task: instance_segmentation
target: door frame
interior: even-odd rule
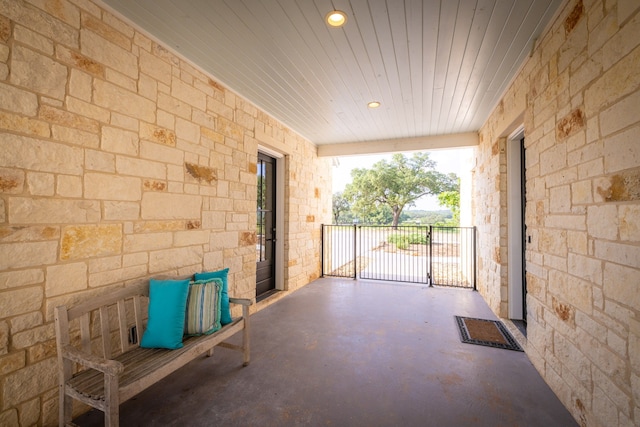
[[[275,290],[285,290],[284,281],[284,263],[285,219],[284,207],[285,187],[285,162],[286,158],[284,154],[258,144],[258,151],[275,159],[276,163],[276,177],[275,175],[276,184],[275,224],[276,230],[275,237],[276,241],[274,259]]]
[[[523,229],[524,225],[522,219],[523,200],[522,195],[522,171],[523,166],[521,161],[522,149],[521,141],[524,137],[524,125],[520,125],[507,139],[507,199],[508,243],[508,315],[510,319],[521,320],[526,320],[524,310],[525,296],[523,279],[526,266],[523,260]]]

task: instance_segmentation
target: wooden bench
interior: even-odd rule
[[[230,303],[242,305],[242,315],[212,334],[185,338],[183,348],[172,350],[139,347],[139,343],[143,333],[150,285],[147,281],[69,308],[62,306],[55,308],[55,322],[59,368],[59,426],[72,425],[72,398],[105,412],[105,426],[117,426],[119,422],[119,405],[203,354],[211,356],[215,345],[243,352],[243,366],[247,366],[250,360],[249,345],[249,312],[250,300],[230,298]],[[243,332],[241,345],[235,345],[225,341],[239,331]],[[100,339],[92,343],[92,332]],[[72,342],[77,342],[77,328],[79,328],[79,341],[75,347]],[[98,356],[91,348],[100,348]],[[79,365],[79,370],[74,369],[74,362]],[[117,336],[112,332],[118,330]]]

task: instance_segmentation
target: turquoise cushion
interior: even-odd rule
[[[140,342],[140,346],[146,348],[160,348],[175,349],[183,347],[182,340],[184,330],[185,312],[190,280],[162,280],[150,279],[148,318],[147,327]]]
[[[232,322],[232,318],[230,312],[228,290],[228,274],[229,268],[224,268],[226,269],[211,272],[195,273],[194,278],[196,281],[217,278],[222,279],[221,308],[221,324],[224,325],[228,324]]]
[[[189,290],[186,308],[184,331],[185,335],[192,336],[211,334],[221,328],[220,318],[221,316],[221,302],[222,280],[217,278],[208,280],[191,282],[189,286]]]

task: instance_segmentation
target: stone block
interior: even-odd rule
[[[52,41],[35,32],[20,25],[16,25],[14,29],[14,38],[15,40],[27,45],[32,48],[45,54],[51,56],[54,52],[54,45]]]
[[[551,254],[561,256],[566,256],[567,252],[567,231],[565,230],[541,229],[539,237],[539,247],[542,252],[546,254]]]
[[[201,218],[202,197],[195,195],[190,195],[150,192],[145,192],[142,197],[142,208],[141,215],[143,219],[148,220],[197,219]]]
[[[33,119],[26,117],[0,111],[0,128],[21,133],[29,134],[33,136],[46,138],[50,136],[51,132],[49,128],[49,124],[45,121]]]
[[[171,85],[172,73],[172,68],[171,64],[143,50],[140,53],[139,62],[140,60],[140,71],[167,85]]]
[[[212,233],[211,236],[209,246],[210,244],[210,250],[214,251],[238,247],[239,243],[239,234],[235,230],[230,232],[220,232]]]
[[[40,398],[35,398],[20,405],[19,409],[20,421],[20,425],[37,425],[40,418]]]
[[[182,248],[176,248],[157,251],[154,251],[149,254],[149,273],[158,273],[167,271],[176,270],[183,267],[197,265],[202,265],[203,253],[202,247],[198,246],[189,246]]]
[[[126,175],[146,177],[162,180],[166,179],[166,165],[158,162],[133,158],[129,157],[119,156],[116,159],[116,171],[121,175]]]
[[[12,344],[15,348],[20,350],[41,343],[55,339],[55,332],[53,323],[49,323],[24,331],[12,334]]]
[[[34,286],[15,290],[6,291],[2,293],[2,298],[0,298],[0,312],[7,318],[24,314],[42,309],[42,304],[44,300],[43,289],[39,286]],[[0,245],[0,251],[3,249]]]
[[[103,201],[104,219],[109,221],[118,220],[138,220],[140,216],[140,205],[136,202]]]
[[[640,247],[623,243],[611,242],[597,240],[594,242],[595,246],[595,256],[604,260],[636,268],[638,267],[638,261],[640,258]]]
[[[30,270],[12,271],[0,271],[0,291],[8,289],[21,287],[31,285],[40,284],[44,282],[44,272],[40,269],[28,269]]]
[[[4,168],[0,168],[0,193],[9,194],[18,194],[22,193],[24,189],[25,179],[24,172],[20,170],[14,169]]]
[[[126,51],[131,51],[131,38],[133,31],[129,26],[114,18],[111,14],[104,12],[103,15],[103,19],[108,20],[112,23],[119,25],[117,29],[110,25],[88,14],[82,14],[82,25],[83,29],[89,30],[118,46]]]
[[[132,266],[120,269],[91,274],[89,278],[89,285],[91,288],[102,287],[133,279],[138,279],[146,275],[147,271],[147,265],[138,265],[136,266]]]
[[[9,426],[16,426],[20,425],[18,417],[18,413],[17,409],[13,408],[2,412],[0,412],[0,425]]]
[[[55,388],[57,379],[57,360],[54,358],[50,358],[41,362],[28,366],[5,377],[3,384],[4,407],[11,407],[27,401],[39,395],[42,391]]]
[[[171,147],[175,147],[177,138],[175,132],[171,130],[167,129],[161,128],[157,126],[142,122],[140,125],[140,138],[143,139]]]
[[[589,206],[587,210],[587,230],[590,236],[596,238],[601,238],[611,240],[616,240],[618,236],[618,211],[617,206],[611,205],[607,206]]]
[[[96,150],[87,149],[85,152],[85,164],[86,170],[95,171],[108,172],[115,173],[115,155]]]
[[[60,175],[57,177],[56,190],[56,194],[63,197],[71,197],[76,198],[82,196],[82,181],[80,177],[74,176],[64,175]]]
[[[145,179],[143,182],[143,190],[146,191],[157,191],[162,192],[167,191],[167,183],[166,181],[162,181]]]
[[[617,102],[600,114],[600,123],[601,133],[603,137],[606,137],[630,126],[636,124],[640,121],[636,114],[634,114],[636,106],[640,104],[640,90]]]
[[[570,274],[598,285],[602,285],[602,262],[601,260],[581,255],[569,253],[568,259],[567,260]]]
[[[158,109],[163,110],[176,116],[182,117],[186,119],[190,119],[192,110],[191,106],[179,99],[163,92],[159,91],[158,96],[157,105]]]
[[[190,230],[188,231],[183,231],[174,233],[173,240],[173,246],[178,247],[194,245],[204,245],[209,243],[210,239],[210,230]]]
[[[56,265],[47,267],[47,277],[45,289],[45,293],[47,297],[55,296],[73,292],[77,292],[87,288],[87,264],[83,263],[76,263]]]
[[[122,261],[120,256],[106,256],[108,257],[103,257],[92,259],[88,261],[89,267],[88,271],[91,273],[120,269],[122,266]]]
[[[0,82],[0,105],[3,105],[3,109],[19,114],[21,114],[32,117],[36,115],[38,107],[38,100],[36,94],[26,91],[4,83]]]
[[[235,123],[223,117],[218,117],[216,120],[216,131],[236,141],[243,141],[244,129]]]
[[[197,124],[177,117],[176,122],[176,136],[189,142],[198,144],[200,140],[200,126]]]
[[[17,351],[11,353],[7,355],[0,356],[0,375],[6,375],[23,368],[26,366],[26,359],[24,351]],[[5,425],[3,424],[0,423],[0,425]]]
[[[605,139],[604,148],[604,157],[605,173],[612,173],[627,169],[639,167],[640,163],[640,144],[638,140],[638,135],[640,132],[640,125]]]
[[[640,270],[636,268],[623,266],[608,262],[605,264],[604,275],[604,294],[605,298],[610,299],[629,307],[638,307],[640,303],[640,294],[639,290],[640,278]]]
[[[53,196],[55,191],[54,188],[54,174],[31,172],[27,176],[27,187],[28,193],[34,196]]]
[[[105,72],[105,66],[102,64],[86,56],[79,53],[78,51],[69,49],[63,46],[57,45],[56,48],[56,58],[62,62],[100,78],[104,78]]]
[[[590,180],[583,180],[571,184],[571,205],[584,205],[588,204],[593,203],[592,189]]]
[[[11,21],[10,19],[2,15],[0,15],[0,40],[4,42],[8,41],[12,34]]]
[[[640,200],[640,168],[636,168],[606,177],[600,178],[596,180],[596,190],[594,194],[596,201],[605,202],[611,202],[634,201]]]
[[[635,242],[640,241],[640,224],[639,220],[640,216],[640,205],[621,205],[619,208],[619,216],[618,220],[620,236],[620,240],[624,241]]]
[[[206,94],[198,90],[179,79],[173,76],[171,86],[171,96],[176,98],[202,111],[205,111],[207,105],[206,98],[207,100]]]
[[[546,175],[560,170],[566,168],[567,164],[567,157],[566,146],[562,144],[558,144],[540,154],[540,171],[541,175]]]
[[[112,83],[96,79],[94,82],[94,102],[98,105],[122,114],[152,123],[155,121],[156,103],[139,95],[117,86]]]
[[[158,85],[156,80],[144,74],[141,74],[137,82],[138,92],[141,95],[153,101],[157,100],[158,89]],[[159,120],[157,124],[160,124]]]
[[[550,198],[550,203],[549,205],[551,213],[567,213],[571,212],[571,191],[570,186],[566,185],[552,188],[549,190]],[[307,222],[313,222],[312,220]]]
[[[69,81],[69,95],[89,103],[91,101],[92,87],[92,77],[88,74],[80,70],[73,68],[71,71]]]
[[[185,164],[185,176],[188,176],[201,183],[205,182],[208,184],[214,184],[218,178],[216,169],[187,162]]]
[[[588,253],[588,237],[586,233],[577,231],[567,231],[567,246],[570,253],[575,253],[585,255]]]
[[[109,66],[129,77],[137,80],[138,72],[137,58],[130,52],[115,44],[92,31],[84,28],[81,32],[81,48],[80,53],[98,62]]]
[[[103,123],[108,123],[112,116],[109,111],[101,107],[99,107],[93,104],[70,96],[69,95],[66,99],[67,110],[72,113],[85,116],[90,119],[96,120]]]
[[[49,172],[76,175],[82,174],[83,154],[82,148],[77,147],[71,147],[67,145],[21,136],[2,133],[0,136],[0,166],[19,168],[43,172]]]
[[[52,136],[54,140],[89,148],[99,148],[99,138],[97,134],[87,132],[62,126],[52,125]]]
[[[584,91],[584,105],[586,117],[590,117],[599,112],[603,106],[609,105],[626,96],[637,91],[640,86],[640,77],[629,73],[640,61],[640,46],[619,61],[603,74],[591,85]]]
[[[43,325],[43,317],[41,311],[37,311],[12,318],[10,322],[12,334],[13,333],[21,332],[26,330],[35,328]]]
[[[13,46],[11,62],[12,70],[10,77],[10,82],[15,85],[23,87],[35,92],[60,100],[64,99],[66,85],[68,76],[67,67],[46,56],[40,54],[25,47],[18,45]]]
[[[140,200],[142,192],[141,187],[141,179],[139,178],[97,173],[85,173],[85,198],[90,199],[121,201],[136,201]]]
[[[101,145],[101,149],[111,152],[125,154],[132,156],[137,156],[139,152],[139,138],[138,133],[118,128],[105,126],[102,128]]]
[[[173,244],[173,237],[171,232],[163,232],[161,233],[157,232],[155,233],[148,233],[128,235],[124,236],[124,251],[127,253],[148,251],[171,248]]]
[[[104,224],[102,225],[90,225],[68,226],[63,228],[60,252],[60,260],[69,260],[111,255],[121,253],[123,236],[122,227],[120,224]]]
[[[623,23],[639,9],[640,9],[640,5],[634,0],[618,0],[617,5],[617,14],[618,22]]]

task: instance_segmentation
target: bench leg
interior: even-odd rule
[[[212,357],[214,352],[214,347],[213,347],[207,351],[206,356],[208,357]]]
[[[64,427],[72,422],[72,400],[64,391],[64,385],[59,388],[59,426]]]
[[[244,304],[242,308],[243,314],[244,325],[243,332],[243,366],[248,366],[250,362],[250,332],[249,307]]]
[[[72,422],[72,398],[65,393],[67,379],[71,377],[72,367],[71,361],[61,358],[60,361],[61,366],[59,374],[59,426],[63,427]]]
[[[119,395],[118,391],[119,385],[118,376],[105,375],[104,383],[105,393],[105,427],[119,427]]]

